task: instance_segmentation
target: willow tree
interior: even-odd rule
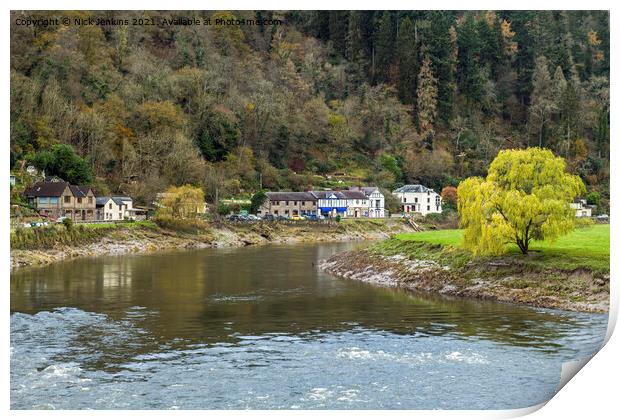
[[[490,255],[497,255],[506,251],[506,245],[515,243],[523,254],[527,254],[531,240],[553,240],[571,231],[574,227],[574,210],[570,209],[570,204],[576,196],[585,192],[585,187],[581,179],[577,176],[567,173],[564,159],[554,156],[550,150],[538,148],[502,150],[491,164],[486,179],[475,177],[469,178],[460,183],[458,190],[458,208],[461,224],[464,229],[464,245],[475,254]]]
[[[159,207],[157,210],[157,216],[168,216],[184,218],[196,218],[205,212],[205,201],[203,189],[189,185],[184,185],[179,187],[172,186],[166,190],[159,202]]]

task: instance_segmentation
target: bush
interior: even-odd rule
[[[73,223],[72,219],[68,218],[64,218],[62,222],[63,226],[65,227],[67,231],[71,231],[73,227]]]
[[[153,220],[157,225],[162,228],[178,232],[190,233],[194,234],[201,233],[208,231],[208,224],[202,220],[198,219],[182,219],[169,216],[159,216]]]
[[[230,206],[224,203],[220,202],[218,206],[217,211],[218,214],[223,216],[228,215],[231,211],[231,210]]]
[[[575,218],[575,227],[578,228],[584,228],[589,227],[595,224],[594,220],[588,217],[583,217],[579,218]]]
[[[17,228],[11,235],[10,240],[12,249],[47,249],[52,248],[58,245],[80,245],[94,242],[116,228],[114,225],[93,227],[81,225],[76,229],[71,224],[72,228],[67,229],[63,229],[58,226],[53,226],[33,228]]]

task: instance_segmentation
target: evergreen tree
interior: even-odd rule
[[[420,132],[424,140],[432,147],[432,142],[434,134],[434,123],[437,112],[437,95],[438,97],[437,81],[432,72],[431,62],[429,56],[424,56],[418,77],[417,112]]]
[[[451,36],[451,29],[455,23],[454,16],[449,12],[433,11],[429,12],[427,24],[423,32],[423,43],[427,48],[426,52],[432,63],[433,74],[437,77],[437,83],[438,93],[437,97],[438,105],[438,113],[441,119],[445,122],[450,121],[453,113],[454,97],[456,89],[455,82],[456,57],[454,53],[456,49]]]
[[[418,71],[417,54],[417,47],[415,37],[414,27],[411,21],[408,17],[404,17],[401,21],[398,34],[396,41],[396,54],[398,62],[398,88],[399,96],[402,102],[408,104],[413,104],[415,100],[415,94],[417,87],[417,75]]]
[[[469,105],[481,102],[483,87],[482,89],[483,78],[482,78],[479,65],[481,44],[473,12],[466,12],[462,22],[457,30],[458,36],[458,65],[457,70],[458,78],[457,82],[459,91],[464,95]]]
[[[385,11],[382,15],[378,23],[378,31],[376,37],[375,57],[372,65],[374,78],[377,83],[385,83],[390,82],[390,71],[393,59],[394,47],[393,43],[394,39],[394,33],[392,19],[389,12]]]

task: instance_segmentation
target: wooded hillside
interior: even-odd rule
[[[307,187],[335,186],[324,175],[340,173],[345,182],[372,183],[389,189],[416,181],[438,190],[473,175],[483,175],[500,148],[543,146],[568,160],[570,170],[583,178],[589,191],[600,191],[606,208],[609,195],[609,14],[605,12],[567,11],[451,12],[426,11],[240,12],[174,12],[12,12],[11,20],[11,167],[32,163],[53,173],[59,166],[55,156],[71,156],[71,151],[58,145],[70,145],[87,164],[70,173],[93,184],[100,193],[114,192],[132,195],[139,202],[147,202],[168,186],[189,183],[205,187],[207,198],[247,195],[261,188],[302,190]],[[280,25],[131,25],[133,17],[160,20],[174,17],[280,19]],[[130,25],[17,26],[17,18],[53,17],[127,19]]]

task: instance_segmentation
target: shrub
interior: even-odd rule
[[[65,227],[67,231],[71,231],[73,227],[73,223],[72,219],[68,218],[64,218],[62,222],[63,226]]]
[[[190,233],[194,234],[201,233],[208,231],[208,224],[202,220],[198,219],[184,219],[176,218],[169,216],[159,216],[154,219],[155,223],[161,228],[179,232]]]
[[[220,202],[218,206],[217,211],[218,214],[223,216],[228,215],[231,211],[231,210],[230,206],[225,203]]]
[[[578,228],[584,228],[589,227],[595,224],[594,220],[590,218],[586,217],[582,217],[580,218],[576,218],[575,221],[575,227]]]

